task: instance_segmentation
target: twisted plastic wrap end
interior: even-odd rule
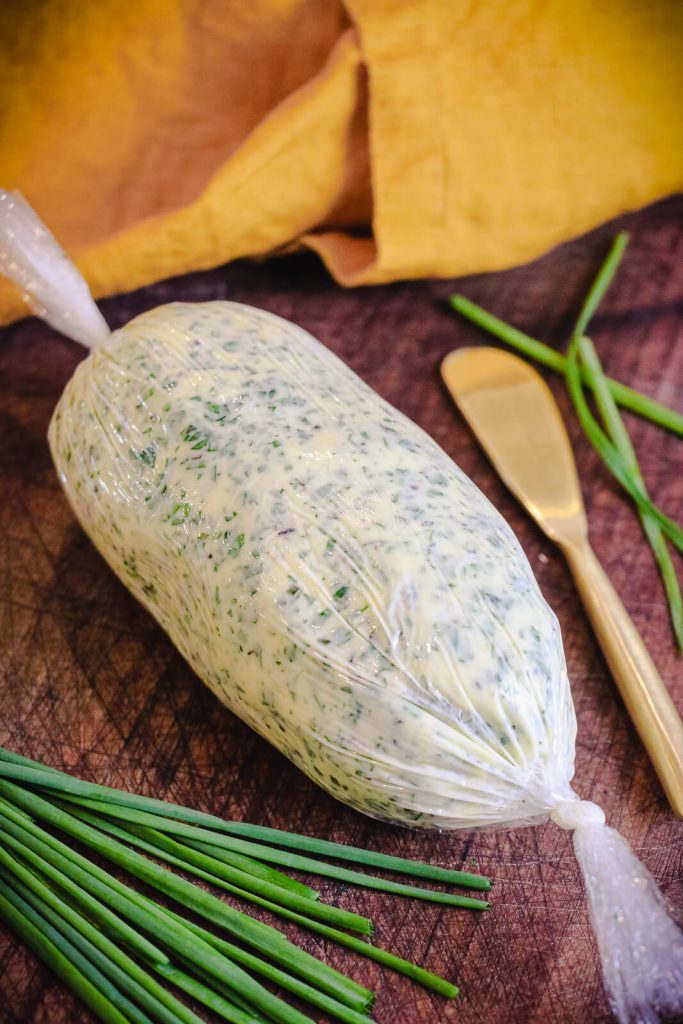
[[[109,337],[110,331],[91,295],[87,284],[76,267],[21,194],[0,189],[0,273],[19,287],[23,299],[33,313],[43,319],[61,333],[89,348],[101,343]]]
[[[628,842],[616,831],[605,824],[605,814],[599,806],[588,801],[567,799],[557,803],[551,813],[551,819],[561,828],[573,830],[574,847],[586,888],[592,925],[599,947],[606,990],[619,1024],[654,1024],[664,1016],[683,1016],[683,934],[671,917],[665,900],[651,875],[635,855]]]

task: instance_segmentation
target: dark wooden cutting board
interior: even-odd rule
[[[122,587],[79,529],[59,489],[45,440],[49,415],[84,351],[31,319],[0,332],[0,743],[81,776],[245,819],[452,865],[473,864],[495,878],[494,910],[482,916],[325,884],[321,891],[339,905],[367,912],[375,921],[377,942],[459,982],[463,994],[450,1005],[408,981],[307,936],[306,944],[378,991],[376,1018],[380,1024],[583,1024],[610,1020],[570,837],[552,825],[484,834],[416,834],[373,822],[333,801],[226,710],[198,681],[158,627]],[[259,265],[241,264],[173,280],[101,304],[112,327],[159,303],[231,298],[264,307],[303,325],[343,358],[376,390],[432,434],[491,498],[515,529],[551,605],[560,618],[579,723],[576,784],[579,793],[603,804],[610,822],[626,835],[674,905],[683,908],[683,828],[673,817],[608,675],[561,557],[533,526],[496,478],[440,384],[438,363],[449,350],[484,338],[449,311],[445,302],[454,282],[417,282],[353,291],[340,290],[311,256],[296,256]],[[633,234],[626,262],[593,324],[594,339],[610,374],[680,409],[683,404],[683,199],[673,199],[622,221]],[[572,414],[561,379],[550,378],[574,443],[596,551],[629,608],[679,706],[683,707],[682,660],[674,651],[662,589],[635,515],[587,444]],[[531,333],[561,344],[589,280],[617,227],[611,225],[526,267],[457,282],[465,294]],[[93,1019],[31,955],[0,931],[0,1021],[27,1024],[82,1024]],[[683,446],[679,440],[630,416],[628,422],[653,498],[676,517],[683,511]]]

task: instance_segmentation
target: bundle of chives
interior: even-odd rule
[[[486,889],[491,885],[487,878],[363,851],[364,861],[344,845],[305,837],[293,844],[291,833],[219,819],[190,809],[87,783],[0,748],[0,917],[59,974],[102,1020],[199,1024],[200,1018],[160,984],[155,975],[234,1024],[312,1024],[311,1019],[264,987],[259,976],[347,1024],[367,1022],[374,994],[289,941],[280,931],[232,907],[156,862],[167,864],[363,954],[450,998],[457,994],[457,986],[357,936],[371,935],[372,923],[363,916],[322,903],[316,891],[271,866],[275,863],[390,892],[482,910],[489,905],[484,901],[385,880],[280,849],[288,846],[427,878]],[[228,933],[230,940],[218,936],[132,889],[58,837],[53,830],[90,849],[178,904]]]
[[[469,321],[529,358],[539,362],[547,368],[566,376],[568,366],[567,357],[544,343],[507,323],[460,294],[452,294],[448,300],[453,310]],[[683,415],[632,388],[610,378],[606,378],[606,384],[614,400],[622,407],[678,435],[683,437]],[[581,377],[583,385],[593,389],[593,384],[582,368]]]
[[[667,541],[683,554],[683,529],[651,501],[630,439],[617,408],[617,403],[675,433],[683,435],[683,416],[645,396],[605,376],[594,346],[586,334],[589,323],[615,275],[628,241],[628,235],[622,231],[616,238],[585,299],[571,335],[568,352],[565,356],[495,317],[460,295],[451,296],[450,303],[457,312],[522,353],[565,375],[570,396],[585,434],[612,474],[634,501],[647,540],[652,550],[664,587],[675,640],[679,649],[683,651],[683,600]],[[592,391],[603,425],[593,416],[584,393],[584,387]]]
[[[215,832],[252,839],[264,846],[270,843],[340,860],[349,860],[366,866],[484,891],[490,889],[492,883],[485,876],[441,867],[304,835],[252,824],[225,820],[213,815],[180,805],[81,780],[0,747],[0,776],[43,790],[54,790],[62,795],[77,798],[79,803],[87,808],[86,800],[102,801],[116,808],[126,808],[125,814],[133,810],[146,811],[167,820],[202,826]]]
[[[195,870],[191,865],[203,866],[223,878],[225,867],[221,864],[224,854],[243,853],[298,870],[369,888],[444,904],[474,909],[487,909],[485,901],[387,880],[327,863],[297,854],[204,829],[127,807],[104,803],[84,798],[78,802],[79,814],[84,820],[89,820],[84,809],[96,810],[102,817],[96,818],[100,828],[113,834],[112,823],[105,818],[120,819],[126,822],[125,830],[130,834],[128,840],[137,846],[143,843],[145,837],[186,862],[186,870]],[[172,849],[163,833],[173,834],[183,839],[185,846],[175,842]],[[74,800],[71,796],[62,806],[67,806]],[[294,900],[289,900],[289,905],[294,908]],[[353,930],[365,931],[362,927]],[[210,866],[207,860],[214,860]]]
[[[266,1015],[283,1024],[308,1024],[309,1018],[290,1007],[253,979],[251,975],[204,943],[182,926],[166,920],[154,906],[141,907],[139,895],[80,856],[62,856],[28,831],[3,815],[2,843],[41,876],[46,877],[60,889],[69,890],[74,880],[89,896],[82,901],[88,914],[91,902],[98,913],[98,902],[107,904],[143,931],[150,933],[175,956],[182,954],[201,965],[212,977],[233,987],[258,1011],[263,1010]],[[170,963],[170,956],[163,955],[152,963],[152,967],[163,969]],[[62,884],[66,875],[67,885]]]
[[[0,849],[3,866],[15,875],[10,884],[0,880],[0,891],[8,900],[13,890],[45,918],[76,948],[116,984],[122,992],[134,1000],[155,1019],[170,1024],[179,1020],[186,1024],[199,1024],[199,1018],[181,1003],[85,917],[63,900],[36,875],[30,873],[16,860],[9,865]]]
[[[347,978],[290,942],[278,931],[234,909],[206,892],[122,847],[85,829],[71,829],[73,836],[88,845],[94,839],[96,849],[142,880],[177,900],[184,907],[223,927],[236,938],[254,947],[278,963],[342,999],[351,998],[354,1004],[360,999],[364,1004],[370,994]],[[143,904],[139,894],[37,826],[10,820],[4,807],[0,809],[3,826],[2,842],[63,888],[81,887],[88,895],[87,906],[91,896],[106,904],[135,927],[155,936],[157,941],[185,955],[198,956],[197,942],[186,930],[167,921],[156,906]],[[13,802],[26,809],[27,804],[37,812],[51,818],[49,803],[20,789],[10,795]],[[225,964],[215,963],[211,948],[201,950],[203,969],[216,970],[219,980],[225,973]],[[236,982],[244,987],[248,976],[233,964]],[[160,954],[153,962],[162,963],[169,958]],[[3,783],[3,796],[10,786]],[[60,876],[67,876],[68,886]]]
[[[681,530],[670,520],[663,522],[658,509],[652,505],[631,441],[606,383],[605,375],[592,342],[587,337],[579,337],[571,346],[568,374],[568,383],[572,399],[587,436],[618,480],[624,477],[630,484],[629,490],[637,504],[639,517],[658,566],[667,598],[674,635],[679,649],[683,651],[683,605],[680,588],[666,537],[681,551]],[[609,436],[607,443],[586,405],[582,392],[581,379],[578,372],[579,358],[591,382],[597,405]]]
[[[628,239],[623,234],[617,237],[584,302],[571,337],[567,359],[567,386],[577,414],[587,437],[610,471],[634,500],[647,539],[655,557],[666,593],[675,638],[679,649],[683,650],[683,606],[680,589],[666,539],[670,540],[679,551],[683,552],[683,529],[652,503],[646,488],[635,453],[594,347],[585,333],[591,318],[614,277]],[[583,379],[592,390],[605,430],[597,421],[590,411],[583,393]]]
[[[218,937],[195,924],[186,922],[186,926],[201,938],[232,959],[312,1004],[322,1009],[332,1016],[349,1024],[366,1024],[368,1018],[363,1013],[337,1000],[305,982],[225,940]],[[182,923],[182,919],[169,910],[165,910],[171,917]]]

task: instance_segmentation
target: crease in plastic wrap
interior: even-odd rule
[[[479,490],[423,431],[391,407],[309,334],[278,317],[234,302],[161,306],[96,342],[67,385],[50,424],[49,442],[62,485],[82,526],[125,585],[149,609],[202,680],[230,708],[332,795],[365,813],[399,824],[443,829],[506,828],[552,820],[573,831],[610,999],[620,1022],[655,1021],[659,1012],[683,1009],[683,939],[651,877],[594,804],[579,800],[571,789],[576,725],[559,627],[511,530]]]

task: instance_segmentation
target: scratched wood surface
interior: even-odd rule
[[[342,906],[368,912],[375,922],[377,942],[459,982],[463,994],[451,1005],[388,972],[310,937],[301,940],[378,992],[376,1019],[381,1024],[480,1024],[583,1024],[610,1020],[569,835],[550,825],[505,833],[424,835],[376,824],[330,799],[224,708],[198,681],[151,618],[129,596],[78,528],[59,490],[45,438],[51,409],[84,352],[33,319],[0,333],[0,673],[0,743],[84,777],[168,798],[223,814],[454,865],[472,862],[495,878],[494,909],[483,916],[322,884],[324,894]],[[609,820],[627,836],[674,905],[683,907],[683,830],[669,812],[652,770],[609,679],[562,560],[516,505],[489,467],[439,382],[438,363],[450,349],[483,341],[482,335],[449,312],[445,303],[453,282],[416,282],[357,291],[339,290],[311,256],[298,256],[259,265],[241,264],[178,279],[102,303],[110,325],[120,325],[144,310],[170,300],[236,299],[272,310],[303,325],[348,362],[368,383],[433,435],[493,500],[517,532],[545,593],[561,622],[579,724],[576,783],[579,793],[603,804]],[[624,220],[633,238],[621,274],[594,321],[593,334],[609,373],[680,409],[683,402],[683,199],[673,199]],[[559,380],[550,378],[574,442],[596,550],[647,642],[664,678],[683,707],[682,663],[673,648],[661,586],[631,507],[621,496],[580,433]],[[562,344],[581,296],[616,227],[610,225],[524,268],[457,282],[463,293],[534,334]],[[93,1019],[31,955],[0,930],[0,1020],[9,1024],[85,1024]],[[683,447],[680,441],[631,417],[629,426],[654,498],[674,516],[683,512]]]

